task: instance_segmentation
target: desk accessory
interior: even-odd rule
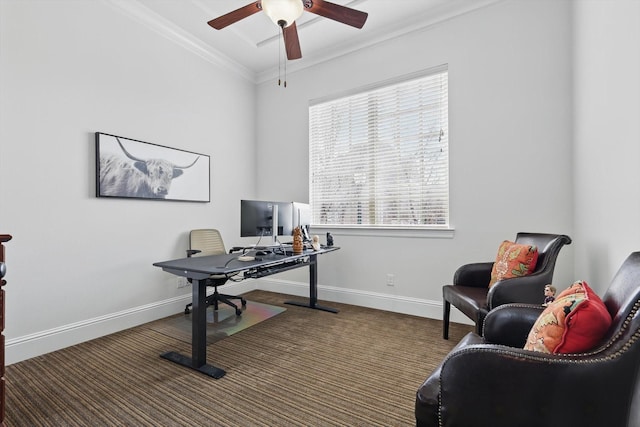
[[[293,253],[296,254],[301,254],[303,251],[304,246],[303,243],[302,232],[300,227],[296,227],[294,230],[293,235]]]
[[[312,239],[312,248],[317,251],[318,250],[321,248],[320,240],[318,235],[314,235]]]
[[[326,245],[329,247],[333,246],[334,242],[333,237],[330,232],[327,232],[326,235],[326,241],[327,239]]]

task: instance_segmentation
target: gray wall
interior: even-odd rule
[[[6,319],[7,358],[10,362],[180,311],[189,288],[177,289],[176,278],[152,266],[153,262],[185,256],[188,229],[215,226],[221,229],[224,238],[236,237],[239,226],[239,195],[253,195],[254,84],[199,57],[105,2],[64,0],[48,1],[0,1],[0,230],[15,236],[7,247],[8,262]],[[95,199],[94,134],[98,131],[210,155],[211,159],[211,203]]]
[[[441,314],[441,286],[450,281],[456,268],[466,262],[493,260],[501,240],[513,239],[518,231],[534,231],[573,234],[572,115],[572,24],[571,3],[564,1],[510,1],[499,3],[288,76],[288,87],[284,90],[270,81],[258,87],[258,109],[263,112],[257,119],[259,195],[266,198],[287,195],[291,200],[308,198],[308,107],[310,100],[447,63],[449,68],[450,184],[452,237],[446,234],[358,233],[352,230],[331,229],[341,253],[322,260],[319,280],[327,287],[320,296],[438,318]],[[572,245],[561,251],[555,278],[559,287],[567,287],[573,280]],[[396,274],[396,286],[386,286],[387,273]],[[270,166],[277,162],[284,167],[275,169]],[[277,157],[287,152],[286,160]],[[290,277],[301,277],[297,271]]]
[[[575,3],[574,101],[574,191],[576,250],[575,271],[577,278],[584,278],[596,289],[603,291],[623,261],[631,252],[640,250],[640,104],[640,2],[633,0],[617,0],[613,2],[601,1],[579,1]]]

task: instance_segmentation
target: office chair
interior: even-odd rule
[[[226,252],[225,247],[220,232],[215,229],[198,229],[190,231],[190,247],[187,251],[187,258],[198,254],[202,256],[225,254]],[[246,300],[240,296],[236,296],[219,293],[217,287],[225,284],[229,278],[225,275],[212,275],[207,280],[207,286],[214,288],[214,293],[206,297],[206,306],[213,305],[213,309],[217,311],[219,302],[224,303],[234,308],[237,316],[242,315],[242,310],[234,303],[230,300],[235,299],[240,300],[242,307],[246,307]],[[185,314],[189,314],[192,303],[188,303],[185,308]],[[190,283],[192,279],[188,279]]]

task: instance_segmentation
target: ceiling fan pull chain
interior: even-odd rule
[[[278,79],[278,86],[281,86],[282,82],[285,89],[287,87],[286,76],[287,71],[286,70],[287,61],[287,57],[282,54],[282,50],[281,46],[283,45],[282,40],[283,42],[285,23],[283,22],[278,22],[281,29],[279,32],[278,55],[278,64],[279,68]],[[281,79],[281,75],[282,62],[284,62],[284,80]]]
[[[282,85],[281,84],[281,59],[282,53],[281,55],[282,35],[282,31],[279,31],[278,54],[278,68],[279,66],[278,75],[278,86]]]

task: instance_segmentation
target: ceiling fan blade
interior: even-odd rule
[[[237,22],[260,11],[261,11],[261,1],[257,1],[252,3],[233,11],[212,20],[208,22],[210,26],[218,30]]]
[[[288,60],[300,59],[302,56],[296,24],[294,21],[292,24],[287,27],[283,28],[283,35],[286,52]]]
[[[322,0],[312,0],[310,7],[306,8],[307,11],[357,28],[362,28],[368,17],[368,13],[359,11],[354,9]]]

